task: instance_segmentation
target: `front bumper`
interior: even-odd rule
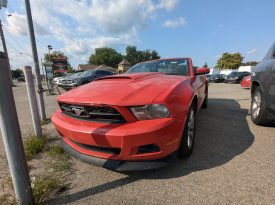
[[[62,139],[61,141],[61,145],[64,150],[71,156],[83,162],[93,165],[105,168],[111,170],[124,172],[122,171],[135,171],[150,170],[159,168],[167,166],[169,164],[174,161],[177,157],[177,152],[175,152],[168,156],[164,158],[156,160],[144,161],[133,161],[113,160],[100,158],[84,154],[81,153],[71,147],[66,143]]]
[[[70,89],[74,88],[78,86],[76,83],[72,83],[74,84],[61,84],[61,87],[64,89]]]
[[[169,118],[164,119],[128,122],[121,124],[109,124],[79,120],[65,115],[59,110],[52,117],[52,121],[62,138],[64,148],[69,154],[82,161],[99,166],[115,170],[140,170],[158,168],[166,165],[170,158],[169,156],[178,150],[179,143],[181,139],[181,130],[183,129],[177,121]],[[157,145],[160,149],[157,151],[140,153],[139,148],[146,145],[150,145],[152,144]],[[111,149],[120,150],[117,152],[110,152]],[[134,168],[125,168],[129,166]]]

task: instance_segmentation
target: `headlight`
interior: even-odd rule
[[[148,105],[132,107],[130,109],[135,116],[138,120],[147,120],[154,119],[167,118],[171,116],[169,111],[167,107],[163,105],[159,104],[152,104]]]
[[[73,80],[73,83],[79,83],[79,81],[80,80],[77,79]]]

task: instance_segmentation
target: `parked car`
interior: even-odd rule
[[[23,76],[21,76],[17,78],[17,81],[20,82],[25,82],[25,77]]]
[[[205,75],[208,80],[209,80],[209,78],[213,75],[209,74],[207,74]]]
[[[251,75],[244,77],[242,81],[241,82],[241,86],[244,88],[250,88],[251,84]]]
[[[224,82],[227,83],[240,83],[244,77],[245,77],[251,74],[252,73],[248,72],[244,71],[245,72],[232,72],[228,75],[225,77]]]
[[[74,73],[67,73],[69,74],[65,74],[62,76],[53,78],[53,83],[58,84],[56,85],[61,86],[63,80],[73,74]]]
[[[53,114],[52,121],[61,136],[62,145],[65,151],[74,157],[85,162],[118,171],[141,170],[158,168],[166,165],[177,156],[182,157],[187,157],[191,155],[195,138],[196,116],[201,108],[206,108],[208,100],[208,84],[205,75],[211,71],[206,68],[193,68],[191,58],[176,58],[174,59],[160,59],[137,64],[130,69],[125,74],[110,76],[98,79],[91,83],[65,93],[58,97],[60,109]]]
[[[251,106],[251,118],[254,123],[258,125],[267,125],[275,121],[275,42],[267,53],[263,60],[258,64],[254,67],[252,76],[251,81],[251,93],[252,97]]]
[[[211,77],[209,77],[208,81],[209,79],[209,82],[217,83],[224,82],[224,76],[221,74],[216,74],[212,75]]]
[[[114,74],[110,71],[102,70],[88,70],[81,73],[77,73],[79,74],[77,75],[70,76],[63,80],[60,86],[66,90],[86,84],[98,78],[106,76],[112,75]]]

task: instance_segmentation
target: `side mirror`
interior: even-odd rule
[[[202,75],[210,73],[210,69],[208,68],[197,68],[196,71],[196,75]]]

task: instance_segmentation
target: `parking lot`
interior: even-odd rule
[[[178,160],[169,166],[158,170],[142,172],[118,173],[83,163],[73,159],[73,168],[70,177],[70,188],[62,195],[49,202],[55,204],[69,203],[74,204],[197,204],[274,204],[275,200],[275,148],[275,128],[255,126],[251,121],[249,116],[250,98],[250,91],[242,88],[237,84],[222,84],[210,84],[209,91],[209,105],[206,110],[202,110],[197,117],[196,140],[193,154],[188,160]],[[25,86],[21,85],[13,89],[22,131],[27,132],[32,126]],[[57,107],[56,96],[45,96],[46,107],[48,117]],[[7,164],[1,162],[1,175],[5,175]],[[1,161],[4,157],[3,142],[1,137],[0,146]],[[51,124],[46,127],[55,135],[57,135]]]

